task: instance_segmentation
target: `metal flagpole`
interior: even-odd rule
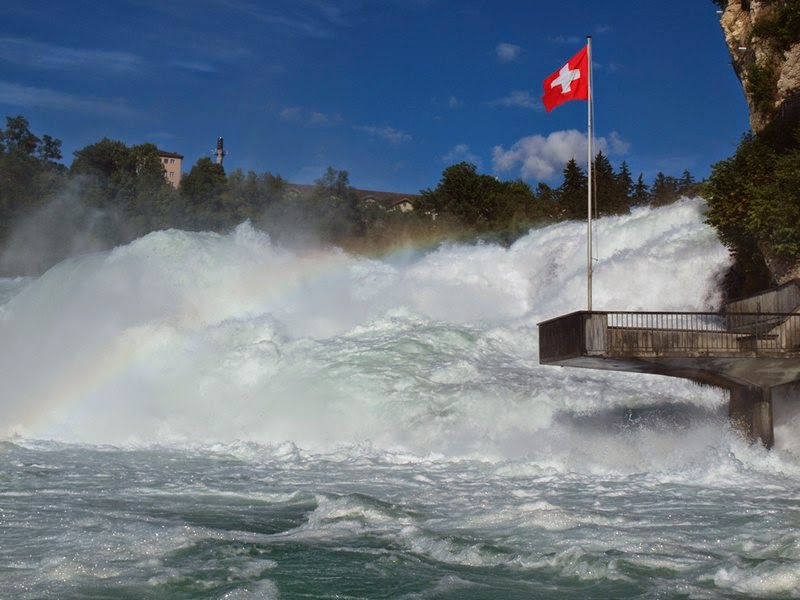
[[[593,99],[592,84],[592,69],[591,36],[587,36],[587,52],[588,100],[587,104],[588,110],[588,120],[587,133],[588,137],[587,188],[587,224],[588,228],[587,235],[587,281],[588,311],[592,312],[592,272],[593,268],[592,263],[593,259],[592,254],[592,170],[593,151],[592,108]]]

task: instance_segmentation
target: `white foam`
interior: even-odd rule
[[[795,597],[800,593],[800,575],[796,564],[782,564],[772,561],[768,561],[757,566],[744,568],[736,567],[720,568],[713,577],[713,581],[716,586],[725,590],[730,590],[753,597],[773,597],[777,595]]]
[[[285,443],[301,454],[370,447],[405,462],[435,456],[496,461],[527,460],[538,469],[600,473],[702,470],[709,454],[748,456],[725,431],[724,394],[677,379],[539,366],[537,321],[583,307],[585,300],[585,227],[579,223],[563,223],[531,232],[510,247],[445,245],[437,250],[378,261],[349,256],[338,250],[298,253],[276,247],[267,236],[244,224],[228,235],[166,231],[154,233],[113,251],[65,261],[38,279],[15,283],[15,294],[7,294],[0,323],[0,367],[5,385],[0,411],[4,432],[86,443],[199,445],[250,443],[273,449]],[[702,200],[688,199],[671,206],[597,221],[599,260],[594,279],[598,309],[709,310],[719,305],[718,279],[730,260],[704,219]],[[755,468],[794,469],[792,458],[769,464],[754,454]],[[656,414],[632,425],[624,420],[629,408]]]

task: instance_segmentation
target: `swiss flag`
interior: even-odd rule
[[[547,112],[566,101],[573,100],[588,100],[589,81],[588,46],[585,46],[557,71],[545,79],[543,83],[544,92],[542,99]]]

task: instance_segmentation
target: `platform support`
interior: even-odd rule
[[[740,385],[732,387],[730,392],[729,411],[729,417],[734,428],[740,431],[752,442],[759,442],[768,449],[772,448],[774,444],[773,415],[772,407],[771,390],[767,388]]]

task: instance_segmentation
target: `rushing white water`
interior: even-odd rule
[[[433,250],[406,250],[376,261],[335,251],[286,251],[246,224],[229,235],[172,231],[154,233],[118,249],[65,261],[37,279],[0,280],[0,435],[6,442],[0,510],[0,586],[21,598],[82,596],[215,598],[290,597],[520,598],[530,597],[800,596],[800,508],[797,503],[799,417],[786,407],[776,428],[775,452],[747,445],[727,425],[725,392],[674,378],[539,366],[537,322],[586,307],[584,224],[568,223],[533,231],[510,247],[449,245]],[[715,310],[720,303],[719,280],[730,259],[702,218],[703,201],[688,199],[671,206],[598,221],[593,306],[599,310]]]
[[[245,224],[228,236],[170,231],[154,233],[112,252],[85,256],[62,263],[38,279],[18,283],[17,294],[4,305],[0,325],[0,365],[4,387],[0,419],[9,434],[96,443],[251,440],[263,443],[290,441],[303,447],[328,448],[341,444],[366,443],[418,452],[514,456],[564,437],[563,427],[581,427],[577,422],[556,424],[560,414],[604,416],[624,406],[682,403],[708,408],[720,403],[720,395],[674,380],[539,367],[537,359],[537,321],[586,306],[583,226],[573,222],[533,232],[508,249],[490,245],[444,247],[432,252],[408,252],[377,261],[334,252],[292,253],[273,246],[268,238]],[[601,259],[595,271],[595,307],[625,310],[709,310],[718,306],[717,279],[727,262],[726,253],[700,219],[701,202],[694,199],[657,212],[639,211],[628,217],[600,220],[596,233]],[[601,435],[607,423],[591,429]]]

